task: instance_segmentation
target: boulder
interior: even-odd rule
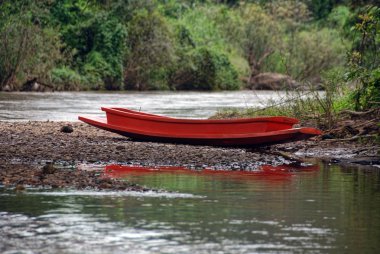
[[[22,91],[42,92],[50,92],[54,91],[53,86],[48,84],[45,84],[41,82],[38,82],[36,78],[29,80],[22,86]]]
[[[8,85],[4,86],[1,90],[2,91],[8,92],[12,91],[11,87]]]
[[[261,73],[253,77],[248,85],[248,88],[254,90],[293,90],[299,87],[301,85],[290,77],[290,76],[278,73],[272,73],[266,72],[268,73]]]

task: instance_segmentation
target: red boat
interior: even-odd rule
[[[191,119],[180,119],[146,113],[120,108],[102,108],[106,113],[107,118],[93,117],[86,117],[78,116],[80,120],[96,127],[138,140],[158,142],[179,143],[197,145],[205,145],[229,147],[251,147],[275,144],[288,142],[305,139],[322,134],[319,130],[312,128],[291,128],[299,122],[297,119],[285,117],[265,117],[215,120]]]

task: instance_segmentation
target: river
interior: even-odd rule
[[[138,110],[175,117],[196,118],[207,118],[214,114],[219,110],[227,108],[234,108],[261,107],[270,101],[277,101],[286,97],[288,93],[284,92],[260,91],[255,92],[246,90],[247,91],[197,92],[124,92],[120,93],[102,92],[73,92],[51,93],[0,93],[0,120],[41,120],[64,121],[76,121],[78,115],[84,114],[91,115],[103,115],[99,108],[103,106],[107,107],[112,106],[125,107],[131,109]]]
[[[299,172],[287,177],[268,177],[192,174],[157,172],[146,174],[135,173],[124,175],[124,179],[150,187],[168,190],[169,193],[100,192],[88,190],[82,191],[69,190],[61,191],[33,189],[23,193],[0,190],[0,253],[16,253],[376,253],[380,248],[380,176],[378,171],[367,172],[359,169],[325,165],[320,164],[320,170],[308,172]]]
[[[226,174],[183,173],[154,171],[147,173],[137,171],[119,175],[121,179],[165,191],[143,193],[115,191],[29,189],[23,192],[16,192],[0,186],[0,253],[12,254],[47,253],[241,253],[379,253],[380,246],[380,170],[325,164],[316,161],[314,170],[301,172],[297,171],[283,177]],[[214,114],[219,108],[261,105],[258,96],[265,100],[276,98],[274,93],[266,92],[255,94],[245,91],[240,92],[186,93],[79,93],[26,94],[22,93],[0,94],[0,118],[7,121],[30,120],[62,120],[75,121],[78,114],[99,114],[97,109],[101,106],[123,106],[171,116],[204,118]],[[107,175],[107,165],[84,165],[88,168],[101,169]]]

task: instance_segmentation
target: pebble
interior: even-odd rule
[[[66,126],[62,126],[60,130],[61,132],[66,133],[72,133],[73,131],[73,127],[70,125],[64,125]]]
[[[21,184],[17,184],[15,187],[15,191],[24,191],[25,190],[25,186]]]
[[[44,167],[43,165],[42,172],[44,175],[49,174],[54,174],[56,171],[56,169],[53,164],[50,163],[46,164]]]

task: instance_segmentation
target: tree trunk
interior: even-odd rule
[[[250,75],[248,79],[247,78],[248,85],[252,84],[252,79],[257,75],[261,73],[262,63],[263,65],[264,60],[270,56],[270,55],[275,51],[271,49],[267,49],[259,59],[257,60],[254,53],[253,54],[253,50],[249,50],[248,58],[248,62],[250,69]]]

